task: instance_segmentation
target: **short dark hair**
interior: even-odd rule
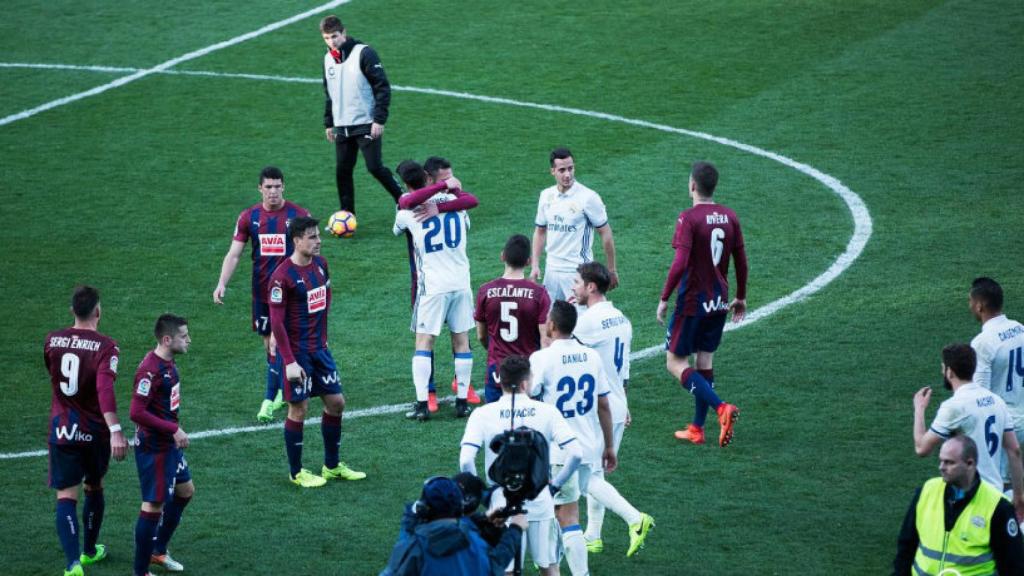
[[[516,234],[509,237],[503,249],[505,263],[514,268],[518,269],[525,268],[529,260],[531,248],[530,240],[525,236],[521,234]]]
[[[277,166],[265,166],[260,173],[259,184],[262,185],[264,181],[273,179],[284,181],[284,176],[282,171]]]
[[[719,176],[718,172],[714,165],[708,162],[700,161],[694,163],[691,170],[691,177],[696,184],[697,192],[703,197],[711,197],[717,185]]]
[[[341,20],[335,15],[328,15],[321,20],[319,26],[321,33],[332,33],[338,31],[344,31],[344,26]]]
[[[297,238],[302,238],[309,229],[318,227],[319,221],[311,217],[296,217],[290,223],[288,229],[289,238],[293,241]]]
[[[432,178],[436,178],[438,171],[451,168],[451,163],[445,158],[437,156],[432,156],[426,159],[422,167]]]
[[[548,316],[549,320],[553,323],[556,329],[563,335],[571,335],[576,326],[578,314],[575,306],[563,300],[559,300],[554,302]]]
[[[579,265],[577,269],[584,284],[590,283],[594,283],[598,292],[603,295],[608,291],[611,281],[610,273],[606,266],[597,261],[593,261]]]
[[[950,442],[957,441],[961,446],[961,460],[965,462],[968,460],[973,460],[976,464],[978,461],[978,448],[976,443],[971,437],[961,433],[958,433],[946,440],[946,442]]]
[[[942,363],[948,368],[952,370],[956,377],[962,380],[969,381],[972,379],[976,368],[976,354],[974,350],[970,345],[963,343],[952,343],[943,348],[942,353]]]
[[[993,312],[1000,312],[1003,307],[1003,291],[999,283],[992,278],[984,277],[978,277],[973,280],[970,293],[970,297],[983,303],[984,308],[988,311]]]
[[[426,184],[426,172],[420,164],[412,160],[404,160],[397,166],[396,170],[403,181],[411,190],[422,189]]]
[[[99,304],[100,296],[98,290],[90,286],[84,285],[79,285],[74,289],[71,301],[71,307],[75,316],[80,319],[84,320],[89,318]]]
[[[159,340],[166,336],[175,336],[182,326],[188,325],[186,318],[171,314],[163,314],[157,319],[154,330],[155,337]]]
[[[573,154],[569,149],[564,147],[560,147],[553,150],[550,154],[550,165],[553,167],[556,159],[560,159],[562,160],[570,158],[574,158]]]
[[[499,370],[500,383],[502,388],[506,390],[521,389],[523,384],[530,376],[530,363],[528,359],[522,356],[516,355],[512,355],[504,359],[501,364]]]

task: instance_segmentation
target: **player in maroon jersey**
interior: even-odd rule
[[[147,576],[150,563],[171,571],[183,571],[183,566],[169,555],[167,546],[180,522],[182,514],[195,492],[189,467],[182,451],[189,446],[189,437],[179,424],[181,397],[180,379],[174,356],[187,352],[191,342],[186,319],[175,315],[165,314],[159,317],[153,330],[158,344],[140,363],[135,374],[130,416],[136,424],[135,457],[142,497],[142,503],[135,529],[135,554],[133,567],[135,576]]]
[[[328,347],[327,333],[329,312],[332,299],[329,270],[325,259],[319,255],[321,244],[317,220],[301,216],[292,222],[289,234],[295,246],[294,252],[274,272],[271,279],[269,297],[272,328],[285,369],[284,397],[288,404],[288,413],[285,420],[284,435],[291,482],[302,487],[316,487],[324,485],[327,479],[359,480],[365,478],[365,473],[352,470],[339,460],[342,415],[345,403],[337,367]],[[324,444],[324,464],[320,477],[302,467],[303,431],[310,396],[319,396],[323,403],[321,427]]]
[[[284,175],[278,167],[266,166],[260,173],[258,188],[263,201],[242,211],[237,220],[232,241],[223,261],[218,283],[213,293],[213,301],[218,304],[223,304],[227,285],[237,268],[246,244],[251,241],[252,271],[252,316],[253,330],[262,336],[267,357],[266,395],[256,418],[263,423],[273,420],[273,412],[284,405],[281,392],[281,385],[283,381],[283,365],[276,352],[276,347],[270,326],[267,296],[270,277],[276,267],[293,252],[293,245],[287,233],[289,222],[300,216],[309,216],[309,212],[304,208],[284,199]]]
[[[49,486],[57,491],[56,520],[57,534],[66,557],[66,575],[83,575],[82,565],[94,564],[107,556],[105,546],[97,543],[105,508],[102,480],[108,468],[110,455],[119,461],[125,458],[127,445],[117,414],[114,389],[120,352],[116,342],[97,331],[101,310],[98,290],[88,286],[79,286],[74,291],[71,301],[74,326],[48,333],[44,345],[44,362],[51,379],[52,395],[49,441]],[[76,506],[83,479],[85,487],[83,514],[85,523],[84,550],[79,547],[79,527]]]
[[[713,355],[720,342],[727,313],[732,309],[734,321],[741,321],[746,311],[746,286],[748,270],[743,237],[737,215],[730,209],[713,201],[712,196],[718,181],[718,172],[712,164],[699,161],[693,165],[689,181],[689,192],[693,205],[679,215],[672,244],[676,253],[662,292],[656,315],[662,325],[671,293],[678,287],[675,311],[670,319],[666,337],[667,369],[695,398],[696,408],[694,420],[688,427],[675,433],[676,438],[699,444],[705,443],[703,427],[708,407],[715,408],[721,425],[719,443],[723,447],[732,442],[733,426],[739,415],[738,407],[721,401],[713,389]],[[729,302],[728,268],[730,256],[736,260],[737,297]],[[688,365],[688,357],[696,353],[696,370]]]
[[[501,395],[501,388],[495,377],[502,360],[507,357],[515,355],[527,357],[545,345],[547,316],[551,303],[547,291],[540,285],[525,278],[525,268],[530,262],[530,240],[523,235],[517,234],[509,237],[501,254],[505,267],[503,276],[481,286],[478,291],[474,318],[476,322],[478,339],[487,349],[487,378],[485,388],[486,402],[495,402]]]

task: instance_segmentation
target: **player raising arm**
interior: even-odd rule
[[[56,529],[66,560],[65,576],[82,576],[84,565],[94,564],[107,556],[105,545],[97,543],[105,509],[103,482],[111,455],[119,461],[124,459],[127,446],[117,414],[114,388],[120,353],[116,342],[97,331],[101,310],[98,290],[88,286],[79,286],[74,291],[71,301],[71,311],[74,317],[74,326],[48,333],[44,345],[44,361],[51,380],[52,396],[48,449],[49,455],[49,486],[56,491]],[[84,551],[80,550],[76,507],[83,480],[85,488],[83,515],[85,520]]]
[[[747,263],[740,223],[734,211],[712,199],[718,180],[718,171],[711,163],[698,162],[693,165],[688,184],[693,207],[679,214],[672,244],[675,254],[656,312],[657,320],[663,325],[669,297],[678,288],[675,310],[670,319],[666,337],[666,365],[668,370],[695,399],[695,419],[686,429],[675,432],[676,438],[698,444],[704,444],[704,424],[708,408],[716,409],[720,423],[719,445],[725,447],[731,442],[739,410],[736,406],[723,402],[714,391],[713,356],[720,343],[727,312],[734,311],[734,321],[742,321],[746,308]],[[736,259],[737,296],[731,303],[728,299],[728,270],[730,256]],[[688,357],[696,353],[696,369],[689,367]]]

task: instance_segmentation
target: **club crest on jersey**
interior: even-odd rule
[[[321,286],[307,292],[307,297],[308,313],[314,313],[322,311],[327,307],[327,286]]]
[[[180,403],[180,382],[172,387],[170,397],[170,410],[178,410]]]
[[[283,291],[281,286],[272,286],[270,293],[270,303],[279,303],[283,302]]]
[[[286,256],[286,243],[285,234],[259,234],[260,248],[260,252],[261,256]]]
[[[151,382],[149,378],[142,378],[138,383],[136,393],[141,396],[148,396],[150,392]]]

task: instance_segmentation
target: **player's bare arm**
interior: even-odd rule
[[[617,273],[615,247],[612,229],[610,223],[597,229],[602,241],[602,245],[605,253],[606,261],[606,265],[610,274],[611,281],[609,286],[609,290],[615,289],[619,283],[619,277]]]
[[[531,248],[531,261],[532,267],[529,278],[534,282],[538,282],[541,276],[540,261],[541,263],[541,251],[545,245],[546,241],[546,227],[539,226],[535,226]]]
[[[477,338],[481,345],[486,349],[488,345],[489,338],[487,330],[487,326],[485,322],[476,321],[476,328]]]
[[[932,392],[931,388],[926,386],[919,390],[914,397],[914,427],[913,431],[914,435],[915,451],[917,455],[923,457],[929,455],[943,440],[940,436],[927,429],[925,422],[925,412],[930,400]]]
[[[118,461],[124,460],[127,452],[127,442],[120,425],[118,415],[114,412],[104,412],[103,416],[110,432],[111,455]]]
[[[604,440],[604,448],[602,457],[604,470],[609,473],[613,472],[617,467],[617,457],[614,447],[612,418],[609,401],[607,395],[598,397],[598,415]]]
[[[226,286],[232,277],[239,263],[245,245],[242,241],[233,240],[224,258],[217,286],[213,293],[213,301],[217,304],[223,304],[223,299],[226,292]]]

